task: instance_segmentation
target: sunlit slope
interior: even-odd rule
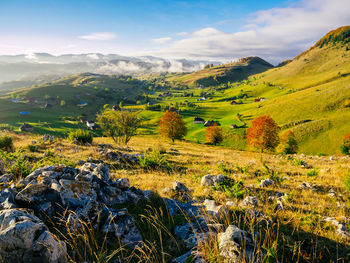
[[[213,67],[209,67],[202,70],[187,74],[178,75],[168,78],[168,81],[171,81],[191,86],[196,85],[216,85],[220,83],[233,82],[239,81],[247,78],[251,75],[263,72],[273,67],[272,65],[262,59],[258,57],[248,57],[242,59],[238,62],[230,63],[217,66]]]

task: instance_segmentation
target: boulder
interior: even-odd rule
[[[220,251],[220,254],[227,263],[250,262],[256,262],[257,258],[254,254],[255,248],[252,235],[247,232],[240,229],[237,226],[229,225],[225,232],[218,234],[218,243]]]
[[[258,187],[263,187],[274,186],[275,184],[273,180],[271,179],[263,179],[265,180],[261,180],[260,185],[259,183]]]
[[[73,209],[79,206],[84,206],[84,204],[90,201],[96,201],[97,197],[97,194],[92,184],[88,182],[80,181],[75,181],[71,180],[61,179],[59,182],[62,188],[60,192],[61,199],[64,206]]]
[[[1,262],[36,263],[63,263],[67,262],[66,255],[66,246],[64,242],[56,240],[48,230],[48,228],[36,216],[28,214],[28,213],[22,210],[12,209],[8,209],[0,211],[0,256]]]
[[[133,217],[129,215],[127,209],[121,209],[117,210],[109,209],[104,213],[107,213],[107,216],[103,223],[101,228],[103,233],[112,235],[129,247],[134,248],[137,246],[142,246],[142,242],[143,240],[141,235],[135,224]]]
[[[0,209],[7,209],[16,208],[17,206],[15,203],[15,195],[16,193],[10,188],[5,188],[0,191]]]
[[[49,217],[53,217],[56,213],[56,209],[61,203],[61,199],[57,192],[52,189],[48,186],[44,184],[36,184],[32,183],[34,184],[29,184],[21,191],[16,195],[15,200],[20,205],[25,207],[29,207],[34,210],[37,215],[42,219],[45,220]]]
[[[205,208],[205,210],[208,214],[210,216],[220,217],[226,215],[228,211],[228,207],[225,205],[217,205],[215,201],[216,200],[210,200],[206,199],[203,204]]]
[[[214,185],[214,176],[207,174],[209,175],[204,175],[201,179],[201,185],[204,186],[210,186]]]

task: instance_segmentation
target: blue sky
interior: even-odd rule
[[[12,54],[36,52],[46,52],[54,54],[99,52],[132,55],[154,55],[166,57],[204,58],[222,60],[233,59],[248,55],[259,55],[271,60],[276,60],[293,56],[309,46],[321,36],[336,27],[350,24],[350,0],[304,0],[300,1],[256,0],[241,1],[237,0],[203,0],[193,1],[149,0],[111,1],[49,0],[43,1],[39,0],[15,1],[0,0],[0,54]]]

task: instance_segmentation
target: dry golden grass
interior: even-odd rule
[[[229,198],[224,192],[213,189],[206,189],[200,185],[200,180],[203,175],[210,174],[217,175],[225,172],[220,167],[220,163],[233,173],[226,173],[228,177],[243,181],[246,191],[245,195],[256,195],[260,201],[257,209],[273,221],[275,226],[263,231],[265,238],[259,243],[271,248],[278,239],[279,244],[274,250],[287,256],[294,251],[292,262],[302,262],[312,260],[321,261],[325,259],[335,262],[346,262],[347,258],[343,253],[350,253],[349,249],[343,250],[350,245],[350,241],[339,237],[334,226],[323,221],[324,216],[334,217],[345,224],[349,231],[350,225],[345,219],[350,217],[350,197],[343,184],[343,177],[350,172],[350,158],[342,156],[329,157],[307,156],[300,155],[291,157],[281,156],[265,153],[238,151],[226,148],[180,141],[174,143],[156,136],[137,136],[132,139],[127,147],[117,145],[109,138],[95,138],[92,146],[78,146],[61,139],[51,145],[39,143],[39,152],[28,153],[40,158],[47,149],[53,149],[54,154],[73,161],[85,160],[89,157],[96,159],[102,158],[98,151],[98,144],[110,144],[117,150],[129,153],[142,153],[150,149],[161,149],[166,151],[165,155],[172,165],[172,170],[155,169],[151,171],[143,170],[136,164],[132,167],[111,169],[112,175],[116,177],[128,177],[132,185],[143,190],[153,190],[161,195],[164,188],[171,186],[174,181],[180,181],[193,191],[194,198],[201,200],[208,198],[216,200],[218,204],[223,204],[229,199],[239,204],[241,200],[235,197]],[[264,164],[276,172],[278,177],[283,179],[282,183],[273,187],[263,188],[256,187],[259,183],[258,179],[268,178],[268,175],[256,176],[255,171],[264,171]],[[227,224],[235,224],[247,230],[256,230],[259,224],[238,216],[233,216],[227,220]],[[13,135],[15,148],[24,148],[33,141],[41,140],[38,136],[18,135]],[[277,192],[282,192],[288,195],[283,202],[285,211],[275,211],[276,200],[270,202],[267,198]],[[320,186],[320,191],[302,190],[297,188],[303,181]],[[219,262],[216,249],[204,251],[205,257],[213,259],[209,262]],[[308,164],[307,169],[295,164],[298,159],[302,160]],[[339,196],[335,198],[328,196],[329,189],[334,189]],[[310,177],[306,174],[313,169],[318,170],[318,175]],[[212,247],[216,240],[212,240],[207,244],[203,244],[201,248]],[[330,256],[339,245],[340,252]],[[290,262],[285,259],[280,262]]]

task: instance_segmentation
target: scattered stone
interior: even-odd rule
[[[284,211],[284,207],[282,201],[281,200],[277,200],[277,202],[274,210],[277,211]]]
[[[263,179],[265,180],[261,180],[260,185],[259,183],[258,187],[263,187],[274,186],[275,184],[273,180],[271,179]]]
[[[204,186],[210,186],[214,185],[214,181],[213,176],[208,174],[209,175],[204,175],[201,180],[201,185]]]
[[[220,217],[223,216],[228,213],[228,207],[225,205],[217,205],[215,201],[216,200],[210,200],[206,199],[203,204],[205,208],[205,210],[208,214],[210,216]]]
[[[218,234],[218,242],[220,251],[220,255],[224,258],[225,262],[229,263],[244,262],[257,262],[258,260],[254,254],[255,248],[252,235],[247,232],[240,229],[237,226],[229,225],[225,232]]]
[[[242,206],[249,206],[254,207],[258,206],[258,198],[255,196],[249,196],[245,197],[243,201],[239,204]]]
[[[219,183],[223,183],[227,178],[227,177],[221,174],[215,176],[208,174],[209,175],[204,175],[201,179],[201,185],[204,186],[213,186],[218,184]]]
[[[45,134],[42,138],[43,142],[46,143],[47,143],[47,142],[51,144],[52,143],[55,141],[55,137],[51,135]]]

